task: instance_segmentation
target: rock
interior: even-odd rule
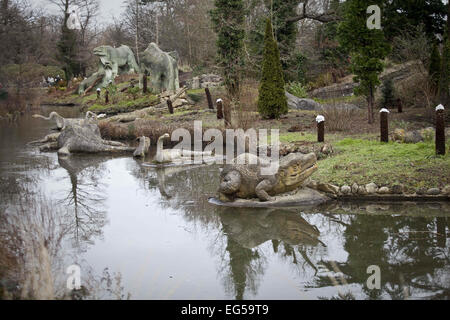
[[[325,192],[325,193],[338,194],[339,190],[339,187],[328,183],[318,183],[317,188],[317,190]]]
[[[331,144],[325,143],[321,149],[321,151],[323,154],[330,155],[333,153],[333,148]]]
[[[389,194],[390,192],[389,188],[387,187],[382,187],[378,189],[378,193],[381,194]]]
[[[358,187],[358,194],[361,195],[367,195],[367,192],[365,186],[362,185]]]
[[[358,192],[358,184],[354,183],[351,188],[351,190],[353,194],[357,194]]]
[[[423,195],[427,193],[427,189],[423,187],[422,187],[418,189],[417,188],[416,194],[419,195]]]
[[[369,183],[368,185],[367,183],[365,187],[368,194],[375,194],[378,190],[378,186],[374,183]]]
[[[419,131],[415,130],[413,131],[406,132],[404,139],[404,142],[407,143],[417,143],[423,141],[423,138]]]
[[[188,101],[185,99],[178,99],[174,102],[173,103],[173,108],[177,108],[182,106],[188,104]]]
[[[194,77],[192,81],[191,89],[200,89],[200,78],[198,77]]]
[[[352,190],[351,191],[351,187],[347,185],[343,185],[340,189],[341,193],[345,195],[350,194]]]
[[[395,194],[402,194],[404,191],[404,186],[401,184],[396,184],[392,186],[392,193]]]
[[[303,110],[318,110],[322,108],[320,104],[315,101],[311,99],[301,98],[299,98],[287,92],[286,91],[286,95],[288,102],[288,106],[290,109]]]
[[[398,141],[402,142],[406,139],[405,138],[406,133],[404,129],[401,129],[397,128],[396,130],[395,128],[393,135],[393,139],[394,141]]]
[[[440,193],[440,189],[438,188],[431,188],[427,190],[427,194],[430,195],[439,195]]]
[[[442,194],[450,196],[450,185],[446,185],[442,190]]]
[[[435,131],[433,127],[428,127],[421,130],[420,131],[421,136],[422,136],[424,141],[432,141],[434,139],[435,135]]]

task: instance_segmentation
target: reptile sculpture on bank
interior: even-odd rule
[[[221,173],[219,192],[219,199],[224,202],[233,202],[236,198],[245,199],[257,198],[261,201],[271,201],[275,200],[274,196],[300,188],[308,177],[312,175],[317,169],[317,159],[314,153],[305,154],[299,153],[292,153],[280,159],[277,172],[273,174],[262,174],[262,169],[270,165],[268,161],[249,153],[244,153],[235,158],[232,164],[227,164]]]

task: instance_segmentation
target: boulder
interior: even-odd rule
[[[417,189],[416,192],[417,195],[425,195],[427,193],[427,189],[423,187],[421,187]]]
[[[367,195],[367,191],[365,187],[365,186],[362,185],[358,187],[358,194],[361,195]]]
[[[400,129],[398,128],[394,130],[393,135],[393,139],[394,141],[398,141],[402,142],[406,139],[405,138],[406,133],[404,129]]]
[[[368,194],[375,194],[378,190],[378,186],[374,183],[369,183],[368,185],[367,183],[365,187]]]
[[[391,190],[393,194],[402,194],[404,191],[404,186],[401,184],[396,184],[392,186]]]
[[[428,141],[432,141],[434,139],[435,135],[435,131],[433,127],[428,127],[421,130],[420,129],[420,133],[423,138],[423,140]]]
[[[200,84],[201,86],[200,79],[199,77],[194,77],[192,80],[191,90],[192,89],[200,89]]]
[[[427,190],[427,194],[430,195],[439,195],[440,193],[440,189],[438,188],[431,188]]]
[[[351,188],[351,190],[353,194],[357,194],[358,192],[358,188],[359,188],[358,184],[354,183],[353,184]]]
[[[442,190],[442,194],[450,196],[450,185],[446,185]]]
[[[319,103],[311,99],[301,98],[299,98],[285,91],[287,99],[289,109],[302,110],[320,110],[322,107]]]
[[[352,191],[350,186],[346,185],[345,185],[340,188],[340,192],[345,195],[352,193],[350,192]]]
[[[382,187],[378,189],[378,193],[381,194],[389,194],[390,192],[389,188],[387,187]]]
[[[419,131],[415,130],[414,131],[410,131],[406,132],[404,139],[404,142],[407,143],[417,143],[423,141],[423,138]]]

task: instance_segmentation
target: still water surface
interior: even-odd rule
[[[25,116],[16,124],[0,123],[0,212],[16,209],[24,195],[44,199],[50,204],[50,212],[61,217],[66,229],[60,254],[62,263],[52,271],[55,278],[65,279],[65,268],[72,264],[81,265],[82,281],[98,284],[99,290],[90,297],[99,298],[164,299],[335,299],[344,297],[362,299],[450,298],[450,242],[448,238],[450,217],[448,204],[333,204],[317,208],[243,209],[217,207],[207,201],[214,195],[218,185],[219,167],[212,166],[157,169],[130,157],[118,157],[79,155],[60,160],[55,153],[42,153],[25,143],[45,137],[53,125],[45,121]],[[381,272],[381,290],[369,289],[366,284],[368,278],[367,267],[377,265]],[[64,108],[57,111],[65,117],[79,116],[77,109]]]

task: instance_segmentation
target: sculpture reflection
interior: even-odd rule
[[[265,210],[254,211],[242,210],[237,211],[228,209],[220,213],[220,217],[222,224],[222,231],[227,239],[226,251],[229,257],[228,276],[234,290],[234,297],[240,300],[244,298],[245,289],[248,288],[255,296],[257,292],[258,279],[264,272],[264,264],[267,259],[261,249],[262,244],[270,241],[275,254],[281,254],[280,246],[284,249],[284,257],[292,257],[292,262],[298,266],[301,260],[317,272],[317,268],[308,256],[307,248],[324,244],[319,240],[320,232],[315,226],[310,224],[295,211]],[[301,254],[299,259],[296,254],[297,250]],[[225,281],[228,287],[230,287],[229,281]]]

